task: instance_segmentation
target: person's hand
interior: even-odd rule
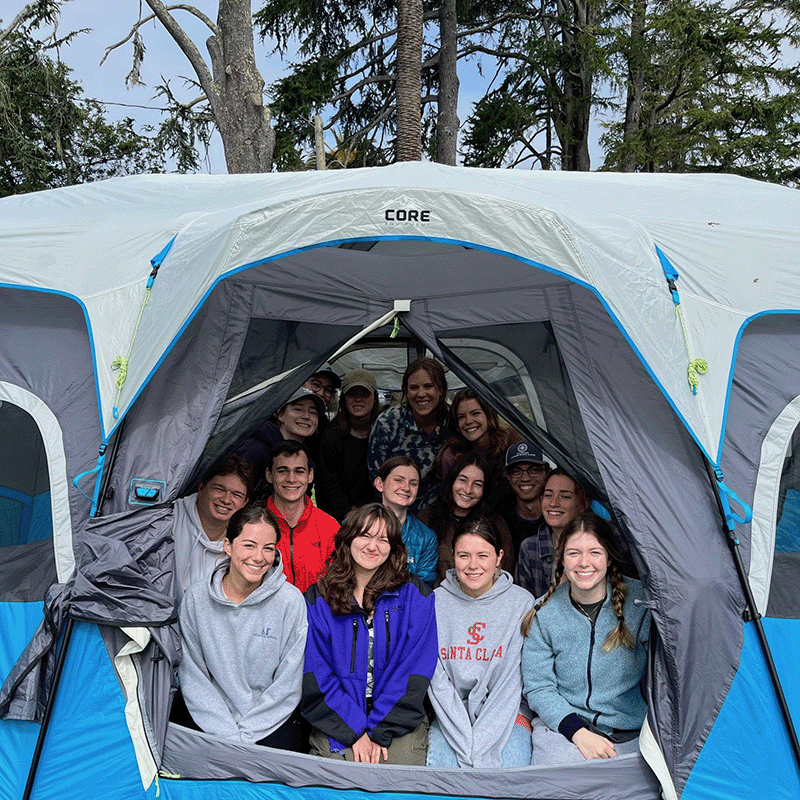
[[[581,728],[572,736],[572,741],[579,749],[585,759],[606,758],[611,758],[617,755],[612,742],[608,739],[600,735],[593,732],[587,728]]]
[[[372,741],[366,732],[352,745],[354,760],[357,763],[366,763],[379,764],[382,756],[384,761],[388,760],[388,749],[377,744]]]

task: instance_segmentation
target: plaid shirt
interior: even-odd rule
[[[554,576],[554,548],[552,530],[544,521],[539,527],[537,533],[525,539],[520,547],[515,574],[515,583],[525,588],[537,599],[545,594]]]

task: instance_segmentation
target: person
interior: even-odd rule
[[[316,497],[318,506],[340,522],[350,510],[375,500],[375,496],[367,465],[368,441],[371,428],[380,411],[376,382],[369,370],[355,369],[345,374],[342,384],[340,409],[323,434],[316,463]]]
[[[501,423],[495,410],[468,387],[456,393],[451,404],[448,422],[448,440],[436,458],[435,469],[440,479],[444,480],[458,456],[467,452],[477,453],[485,459],[490,468],[488,484],[485,488],[488,509],[493,509],[502,498],[512,494],[503,469],[505,455],[510,446],[521,438],[514,430],[506,427]]]
[[[529,441],[521,441],[511,445],[507,450],[504,458],[505,474],[512,490],[512,494],[503,498],[496,508],[497,513],[506,520],[517,553],[523,541],[530,536],[536,535],[542,522],[541,495],[550,470],[549,465],[538,446]],[[541,593],[545,592],[549,581],[549,574],[548,581]]]
[[[427,747],[427,724],[423,703],[437,660],[437,640],[433,594],[406,570],[407,554],[400,535],[400,524],[392,511],[374,502],[349,513],[336,536],[335,548],[324,576],[306,592],[309,628],[303,684],[302,714],[314,728],[310,738],[311,754],[363,763],[424,764]]]
[[[484,459],[476,453],[465,453],[457,459],[443,483],[439,497],[433,505],[421,511],[418,516],[421,521],[435,532],[439,546],[436,586],[440,585],[449,569],[454,568],[453,553],[453,541],[456,528],[467,519],[485,516],[484,491],[485,477],[489,469]],[[503,552],[502,567],[510,572],[514,569],[513,547],[508,529],[503,519],[494,515],[491,519],[499,535]]]
[[[325,404],[325,411],[331,411],[333,406],[333,402],[336,396],[336,392],[342,385],[342,380],[334,370],[329,363],[325,363],[319,370],[311,375],[302,385],[322,398]],[[321,416],[321,421],[326,420],[324,412]]]
[[[317,431],[320,421],[324,417],[326,406],[323,397],[302,386],[295,391],[276,413],[274,418],[266,421],[237,449],[236,454],[251,464],[254,474],[260,478],[265,472],[270,450],[280,441],[291,440],[304,442]]]
[[[438,482],[433,470],[434,461],[447,435],[447,384],[443,366],[436,359],[420,358],[408,365],[403,376],[401,405],[388,408],[378,416],[373,426],[369,440],[368,461],[370,476],[374,480],[382,464],[394,455],[407,455],[419,466],[421,480],[419,492],[413,510],[419,510],[433,503],[438,490]]]
[[[410,572],[431,587],[436,580],[439,547],[436,535],[433,531],[417,519],[409,510],[417,496],[420,479],[419,470],[414,462],[406,456],[400,455],[387,460],[380,468],[374,482],[375,488],[380,495],[382,504],[396,515],[401,525],[401,537],[408,553],[408,568]]]
[[[189,726],[234,741],[307,753],[303,723],[296,711],[301,698],[302,670],[307,628],[305,605],[301,592],[285,581],[276,545],[281,536],[276,521],[264,507],[252,506],[240,508],[230,519],[223,544],[226,557],[206,580],[193,584],[187,591],[178,614],[184,656],[179,666],[179,680]]]
[[[585,491],[568,473],[561,468],[557,468],[548,474],[542,494],[541,506],[543,520],[535,533],[524,540],[519,549],[515,573],[515,582],[527,589],[537,598],[542,596],[551,582],[554,570],[554,550],[565,528],[577,517],[587,511],[590,503]]]
[[[453,543],[455,568],[448,570],[445,581],[434,591],[439,642],[439,658],[428,694],[436,715],[431,725],[427,765],[431,767],[492,768],[529,766],[531,758],[530,712],[522,699],[521,657],[523,638],[520,629],[521,620],[533,606],[533,597],[525,590],[515,585],[511,575],[500,567],[503,553],[496,531],[489,519],[479,517],[467,521],[458,528]]]
[[[278,443],[271,449],[265,474],[267,481],[273,488],[273,493],[267,501],[267,507],[276,519],[282,534],[278,547],[282,555],[283,570],[288,580],[303,592],[318,579],[333,548],[334,537],[340,525],[335,519],[316,507],[306,493],[314,474],[305,445],[292,439]]]
[[[623,577],[621,557],[617,550],[613,531],[606,521],[589,512],[569,522],[555,546],[556,572],[549,590],[523,620],[522,631],[525,638],[522,659],[524,690],[529,706],[540,718],[533,721],[533,764],[546,764],[597,758],[609,758],[639,749],[637,738],[647,710],[640,686],[646,658],[650,617],[641,583]]]
[[[176,500],[173,506],[172,530],[175,558],[175,581],[176,593],[179,600],[191,584],[208,576],[223,553],[223,543],[228,523],[233,514],[246,504],[253,489],[254,477],[250,464],[233,454],[215,468],[207,478],[198,484],[197,492]]]

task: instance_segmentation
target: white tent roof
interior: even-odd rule
[[[540,264],[595,288],[710,457],[717,460],[732,361],[742,325],[756,314],[800,308],[798,283],[800,192],[732,176],[543,172],[454,168],[426,163],[406,163],[384,168],[243,176],[153,175],[129,177],[0,200],[0,280],[2,284],[67,293],[83,303],[93,343],[104,431],[111,432],[116,392],[113,358],[127,354],[142,305],[151,260],[172,240],[141,322],[118,409],[123,412],[203,297],[221,276],[250,263],[301,249],[355,239],[422,237],[477,246]],[[708,360],[709,368],[694,396],[686,380],[688,354],[656,250],[657,245],[678,271],[683,317],[694,355]],[[425,221],[397,221],[396,209],[428,211]]]

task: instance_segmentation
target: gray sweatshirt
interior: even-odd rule
[[[208,578],[223,554],[223,540],[213,541],[209,540],[203,528],[197,509],[197,492],[186,497],[177,499],[173,506],[173,537],[175,556],[177,597],[179,601],[191,585],[199,580]]]
[[[305,601],[297,588],[286,582],[278,552],[275,563],[266,575],[260,587],[240,604],[228,600],[221,588],[222,579],[228,570],[229,559],[225,558],[214,570],[208,581],[195,583],[186,592],[179,610],[179,617],[184,656],[179,668],[179,678],[186,705],[194,721],[206,732],[231,740],[253,743],[272,733],[288,719],[300,701],[307,622]]]
[[[458,585],[454,569],[449,569],[443,582],[434,592],[439,644],[439,659],[429,690],[429,696],[444,736],[456,753],[460,767],[500,768],[501,754],[510,737],[522,700],[521,653],[523,642],[520,627],[521,619],[533,605],[534,600],[528,591],[514,584],[511,575],[504,570],[490,590],[476,599],[465,594]]]

